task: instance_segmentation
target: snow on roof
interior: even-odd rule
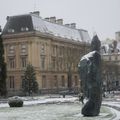
[[[45,21],[44,22],[45,24],[48,29],[48,31],[55,35],[55,36],[59,36],[65,38],[77,40],[80,40],[81,42],[81,37],[79,32],[77,31],[79,30],[74,29],[64,26],[52,23]]]
[[[81,41],[88,42],[90,41],[90,38],[88,32],[85,30],[81,29],[77,30],[79,29],[75,29],[65,26],[66,25],[62,25],[55,23],[49,22],[44,19],[43,19],[38,16],[32,14],[32,18],[34,29],[41,32],[46,33],[53,34],[51,35],[58,36],[64,38],[72,39],[77,41]]]
[[[43,19],[38,16],[36,16],[32,14],[32,17],[34,29],[40,31],[40,32],[49,33],[55,36],[58,36],[64,38],[72,39],[78,41],[90,42],[91,41],[89,35],[87,31],[82,29],[76,29],[68,27],[64,25],[62,25],[55,23],[49,22],[44,19]]]

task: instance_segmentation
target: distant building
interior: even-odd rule
[[[107,91],[108,90],[118,90],[120,87],[120,53],[113,53],[111,54],[103,54],[102,57],[103,62],[102,60],[103,66],[102,72],[103,74],[102,73],[103,77],[102,75],[103,79],[103,83]]]
[[[120,45],[119,47],[120,43],[120,32],[116,32],[115,35],[116,36],[115,40],[109,41],[108,39],[108,43],[104,43],[101,48],[102,59],[103,65],[103,71],[102,69],[103,77],[103,84],[106,90],[110,91],[111,90],[116,90],[120,89]]]
[[[25,69],[28,63],[30,63],[34,66],[36,73],[37,81],[39,85],[39,89],[41,93],[58,93],[59,91],[71,89],[75,91],[75,90],[79,90],[80,86],[80,84],[77,65],[82,55],[83,56],[88,50],[89,52],[89,44],[91,40],[87,31],[82,29],[76,29],[76,24],[74,23],[67,25],[63,25],[63,20],[61,19],[56,20],[56,18],[54,17],[43,19],[39,16],[39,12],[34,12],[27,14],[23,15],[11,16],[7,17],[7,22],[3,30],[2,34],[5,52],[5,60],[7,64],[7,88],[9,95],[15,95],[22,94],[22,80],[24,72]]]
[[[120,31],[119,31],[115,33],[115,38],[118,43],[117,48],[118,46],[119,51],[120,49]]]
[[[115,33],[115,39],[120,42],[120,31],[119,31]]]

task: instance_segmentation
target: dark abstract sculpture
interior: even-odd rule
[[[84,95],[84,96],[88,98],[88,100],[84,106],[83,107],[81,113],[85,116],[95,116],[99,115],[100,111],[101,104],[102,100],[102,88],[101,71],[101,57],[99,51],[100,53],[100,46],[101,44],[97,36],[98,35],[95,35],[92,40],[91,45],[91,50],[93,51],[83,56],[78,65],[79,73],[81,81],[81,85],[82,91]]]

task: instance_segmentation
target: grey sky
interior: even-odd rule
[[[42,18],[53,16],[55,16],[58,18],[63,18],[65,24],[74,22],[77,24],[77,28],[82,28],[88,30],[89,33],[92,38],[92,32],[96,31],[100,39],[103,40],[107,38],[107,37],[111,38],[115,38],[115,33],[116,31],[120,31],[120,14],[119,16],[120,8],[120,0],[0,0],[0,23],[2,26],[3,27],[5,25],[6,21],[6,16],[10,16],[15,15],[28,13],[34,11],[34,10],[39,11]]]

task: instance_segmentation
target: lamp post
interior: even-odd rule
[[[2,31],[2,29],[0,25],[0,34]]]
[[[106,85],[107,84],[105,80],[103,83],[103,97],[105,97]]]
[[[71,71],[71,65],[69,63],[68,70],[68,88],[70,92],[71,88],[72,83],[70,82],[72,82],[71,79],[72,81],[71,76],[72,78]]]

